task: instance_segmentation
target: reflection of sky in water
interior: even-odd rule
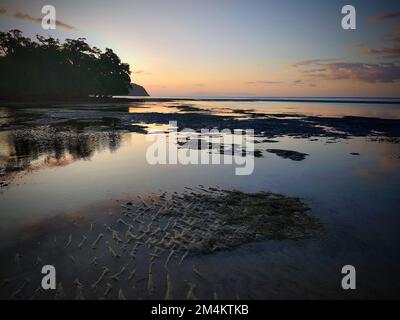
[[[15,138],[15,132],[0,132],[0,164],[11,163],[22,164],[26,170],[14,174],[10,177],[8,186],[0,190],[0,235],[7,235],[22,226],[33,226],[23,230],[27,233],[36,226],[45,225],[46,218],[63,213],[69,216],[107,212],[117,203],[106,200],[121,199],[131,199],[135,193],[174,191],[184,191],[184,187],[199,185],[238,189],[253,192],[265,190],[303,198],[322,221],[325,229],[322,237],[293,243],[289,241],[269,241],[240,248],[237,255],[225,251],[207,258],[202,268],[213,281],[228,281],[224,275],[228,273],[242,281],[250,293],[257,289],[262,293],[273,284],[279,285],[285,298],[293,289],[292,284],[296,281],[301,284],[298,290],[303,297],[303,283],[314,283],[318,294],[324,292],[321,285],[336,291],[341,265],[354,264],[363,271],[359,277],[363,284],[374,286],[368,291],[374,294],[381,283],[383,292],[390,294],[386,289],[396,290],[392,277],[400,262],[397,254],[400,241],[398,209],[400,205],[400,144],[372,141],[367,138],[344,139],[336,143],[328,143],[330,139],[320,138],[316,141],[286,137],[274,138],[279,143],[257,143],[254,147],[263,151],[264,157],[255,159],[255,170],[251,176],[235,176],[235,167],[231,165],[176,165],[152,166],[147,163],[145,155],[149,142],[144,135],[136,133],[112,134],[97,133],[60,136],[44,131],[27,145]],[[293,150],[309,154],[304,161],[294,161],[266,152],[268,148]],[[154,133],[169,130],[168,125],[150,124],[148,130]],[[382,106],[387,114],[396,111],[394,107]],[[281,277],[291,279],[287,284],[281,282]],[[221,103],[217,106],[223,108],[231,103]],[[248,109],[258,109],[254,104],[249,104]],[[368,111],[367,105],[360,113]],[[247,107],[240,103],[241,110]],[[352,151],[361,155],[351,155]],[[277,107],[277,112],[283,111]]]
[[[325,138],[315,142],[303,139],[280,138],[278,143],[255,144],[256,149],[276,148],[294,150],[311,154],[304,161],[298,162],[280,158],[273,154],[264,151],[264,158],[255,158],[255,170],[251,176],[235,176],[233,165],[194,165],[152,166],[146,163],[145,152],[149,143],[144,135],[133,133],[126,133],[121,136],[120,147],[112,152],[109,148],[99,148],[85,162],[67,153],[59,159],[49,156],[41,156],[31,163],[30,171],[18,174],[16,179],[0,194],[0,207],[2,226],[8,228],[9,224],[29,223],[31,218],[57,212],[63,212],[101,201],[135,193],[154,192],[161,190],[183,190],[184,186],[209,185],[217,185],[227,188],[237,188],[247,191],[267,190],[301,197],[320,208],[320,214],[329,220],[336,219],[344,220],[352,224],[362,218],[373,217],[384,223],[384,217],[395,215],[399,204],[398,195],[400,184],[400,146],[395,144],[372,142],[359,138],[332,144],[325,143]],[[2,150],[13,149],[5,146],[3,133]],[[359,152],[359,156],[350,155],[351,152]]]
[[[39,130],[39,135],[27,144],[22,140],[15,139],[15,132],[0,132],[0,165],[7,163],[23,165],[26,170],[13,174],[6,182],[10,183],[7,187],[0,189],[0,235],[5,235],[22,226],[41,225],[43,219],[62,213],[72,215],[106,212],[111,204],[103,201],[118,199],[129,199],[136,193],[171,191],[184,191],[185,186],[218,186],[253,192],[265,190],[303,198],[311,206],[312,210],[324,223],[323,237],[293,243],[289,241],[269,241],[239,248],[237,256],[228,251],[207,257],[201,270],[208,270],[208,277],[216,277],[217,281],[227,281],[226,274],[232,274],[232,278],[242,279],[250,292],[257,290],[263,292],[274,283],[280,288],[285,288],[285,282],[280,280],[288,277],[284,298],[293,290],[292,283],[302,283],[298,289],[303,297],[304,283],[316,282],[316,292],[323,292],[321,286],[332,280],[332,291],[338,288],[340,269],[344,264],[354,264],[363,271],[358,276],[365,289],[374,294],[381,284],[383,292],[394,295],[386,289],[396,290],[397,271],[400,264],[398,252],[400,242],[398,209],[400,205],[400,144],[372,141],[367,138],[344,139],[336,143],[328,143],[330,139],[320,138],[316,141],[286,137],[274,138],[278,143],[257,143],[254,148],[263,150],[264,157],[255,159],[255,170],[251,176],[235,176],[235,167],[231,165],[179,165],[151,166],[146,161],[145,154],[149,143],[144,135],[135,133],[115,134],[109,135],[104,133],[61,135]],[[327,104],[320,108],[317,104],[302,104],[239,102],[194,102],[196,107],[213,106],[213,112],[230,114],[229,107],[275,113],[283,112],[331,115],[362,115],[400,118],[396,106],[380,105],[336,105],[336,109]],[[309,154],[304,161],[294,161],[266,152],[268,148],[293,150]],[[154,133],[169,130],[168,125],[150,124],[148,130]],[[162,112],[169,103],[161,107],[157,104],[150,104],[150,111],[153,107]],[[191,105],[180,102],[175,105]],[[354,151],[360,155],[351,155]],[[10,115],[3,113],[0,117]]]
[[[163,102],[140,102],[130,104],[129,112],[134,113],[136,112],[141,113],[155,112],[166,113],[173,113],[179,111],[173,106],[190,106],[210,110],[213,114],[224,115],[236,115],[231,109],[237,109],[250,110],[254,112],[277,114],[281,113],[296,114],[301,114],[313,116],[326,116],[330,117],[357,116],[387,118],[400,119],[400,109],[399,105],[393,104],[369,104],[347,103],[322,103],[316,102],[312,103],[308,102],[276,102],[254,101],[189,101]]]

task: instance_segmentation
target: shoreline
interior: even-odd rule
[[[145,102],[161,102],[184,101],[203,101],[210,102],[214,101],[227,102],[285,102],[312,103],[326,103],[355,104],[400,104],[400,97],[339,97],[167,97],[125,96],[114,96],[116,97],[96,98],[89,98],[85,99],[81,98],[65,99],[54,99],[44,100],[28,98],[25,99],[15,100],[0,99],[0,106],[9,105],[44,104],[48,105],[55,104],[64,104],[97,103]]]

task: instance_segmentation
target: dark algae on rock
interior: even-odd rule
[[[210,240],[215,242],[214,248],[218,247],[218,243],[221,247],[232,248],[243,243],[264,239],[275,240],[281,240],[285,239],[296,240],[310,237],[316,230],[320,229],[320,224],[316,219],[306,212],[310,209],[299,199],[265,192],[253,193],[245,193],[238,191],[230,191],[218,196],[211,196],[206,199],[221,218],[223,225],[218,233]]]
[[[274,149],[267,149],[266,151],[270,153],[273,153],[282,158],[286,159],[290,159],[294,161],[301,161],[305,159],[308,154],[290,150]]]
[[[208,194],[195,193],[185,194],[182,200],[192,206],[194,210],[189,210],[183,213],[179,210],[172,210],[166,214],[178,218],[182,216],[190,219],[199,219],[196,230],[204,230],[197,235],[197,231],[191,233],[190,237],[195,237],[194,245],[190,247],[190,251],[205,253],[221,250],[233,249],[243,244],[259,240],[281,240],[286,239],[295,240],[307,238],[320,228],[319,222],[308,213],[309,208],[299,199],[266,192],[252,193],[246,193],[239,191],[229,191],[225,190],[216,193]]]

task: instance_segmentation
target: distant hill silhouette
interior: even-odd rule
[[[134,83],[131,83],[132,88],[130,89],[128,95],[131,96],[150,96],[144,87]]]
[[[103,97],[114,95],[127,95],[131,89],[130,66],[121,62],[120,58],[110,49],[101,50],[86,43],[86,39],[82,38],[75,39],[67,39],[62,43],[57,39],[50,37],[46,38],[38,35],[35,40],[21,36],[22,32],[18,30],[12,30],[8,32],[0,32],[0,98],[10,100],[65,100],[86,98],[90,96]]]

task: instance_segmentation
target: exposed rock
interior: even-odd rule
[[[150,96],[144,87],[134,83],[131,84],[132,88],[129,91],[128,96]]]
[[[308,154],[295,151],[278,149],[267,149],[266,151],[270,153],[273,153],[282,158],[286,159],[290,159],[294,161],[300,161],[304,160],[307,155],[308,157]]]

